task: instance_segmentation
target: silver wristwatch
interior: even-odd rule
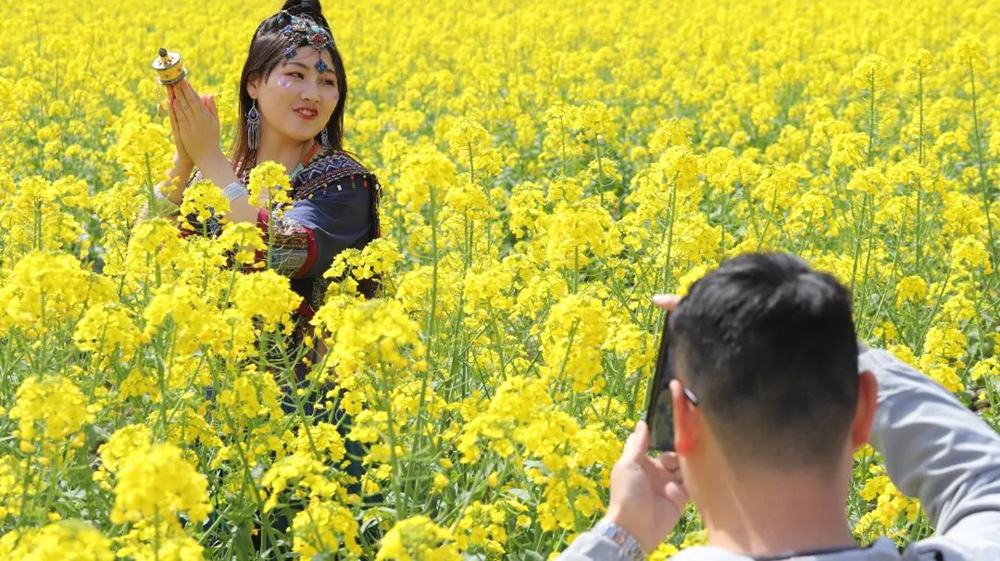
[[[621,548],[625,558],[630,561],[642,561],[646,559],[646,553],[635,537],[626,530],[615,524],[602,519],[596,524],[592,530],[595,533],[610,539]]]

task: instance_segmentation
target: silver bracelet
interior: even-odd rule
[[[154,198],[159,202],[164,202],[174,207],[178,207],[179,205],[173,201],[166,195],[161,192],[158,188],[154,188]]]
[[[227,199],[231,202],[238,198],[245,196],[249,196],[249,192],[246,186],[236,180],[228,185],[222,190]]]
[[[621,548],[625,558],[630,561],[644,561],[647,557],[646,553],[635,537],[626,530],[615,524],[602,519],[594,527],[592,531],[597,534],[610,539]]]

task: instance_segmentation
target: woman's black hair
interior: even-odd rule
[[[256,153],[249,147],[246,121],[253,102],[247,89],[248,82],[254,78],[267,79],[284,57],[284,52],[287,47],[287,37],[281,32],[290,22],[292,16],[307,19],[324,29],[333,36],[328,23],[323,15],[319,0],[286,0],[281,11],[261,22],[252,38],[241,76],[239,88],[239,112],[236,134],[232,149],[231,156],[237,176],[242,177],[256,164]],[[337,48],[331,43],[326,48],[332,59],[339,95],[337,104],[325,128],[329,139],[328,147],[334,150],[343,150],[344,110],[348,94],[348,89],[343,61]]]

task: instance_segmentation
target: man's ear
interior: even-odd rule
[[[877,380],[872,372],[866,370],[860,373],[858,380],[858,397],[855,414],[851,429],[851,447],[857,448],[867,443],[875,415],[877,410],[878,390]]]
[[[697,444],[699,440],[699,433],[700,415],[696,408],[686,397],[683,391],[684,387],[681,381],[674,379],[669,384],[672,397],[674,429],[674,437],[675,451],[681,455],[689,455]]]

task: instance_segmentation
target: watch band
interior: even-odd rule
[[[646,559],[646,553],[635,537],[627,531],[614,523],[604,520],[600,520],[594,527],[592,531],[600,535],[610,539],[620,547],[626,560],[630,561],[642,561]]]

